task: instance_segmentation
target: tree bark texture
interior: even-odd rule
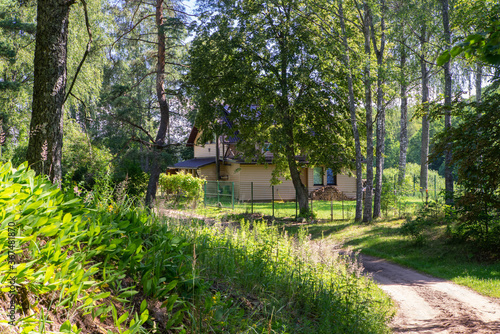
[[[157,34],[158,40],[156,76],[156,94],[160,109],[160,121],[159,126],[155,140],[156,145],[161,146],[165,144],[166,135],[169,124],[169,114],[170,108],[166,96],[164,85],[164,80],[166,49],[164,26],[163,7],[164,0],[156,0],[156,23],[158,31]],[[161,172],[160,167],[161,147],[153,147],[153,158],[151,162],[151,166],[150,177],[147,189],[145,204],[151,208],[154,206],[155,202],[159,176]]]
[[[401,46],[401,56],[400,60],[401,74],[400,90],[401,98],[400,111],[401,115],[400,122],[400,147],[399,164],[398,185],[402,185],[404,181],[405,176],[407,159],[408,137],[408,111],[407,104],[408,100],[407,95],[407,84],[405,76],[406,56],[406,51],[404,46]]]
[[[361,153],[361,147],[358,127],[357,122],[355,102],[352,74],[352,70],[350,62],[349,51],[347,40],[342,3],[342,0],[338,0],[339,15],[342,35],[342,39],[344,50],[344,64],[348,71],[348,86],[349,96],[348,96],[351,119],[351,125],[353,130],[353,134],[355,142],[356,164],[356,202],[355,221],[360,222],[362,219],[362,166],[361,162],[362,158]]]
[[[364,44],[366,60],[365,59],[364,75],[365,97],[366,123],[367,148],[366,159],[367,178],[366,183],[366,191],[363,215],[363,222],[368,222],[372,220],[372,207],[373,175],[373,137],[372,106],[372,99],[370,65],[371,50],[370,41],[371,11],[368,4],[364,2],[364,21],[363,32],[365,41]]]
[[[452,124],[451,116],[452,88],[452,77],[450,65],[450,60],[444,66],[445,89],[444,93],[445,97],[445,130],[450,129]],[[452,151],[450,145],[447,145],[447,148],[445,152],[445,180],[446,200],[446,204],[451,205],[453,204],[453,198],[454,188],[452,170]],[[449,4],[448,0],[442,0],[442,13],[444,33],[444,37],[447,49],[449,49],[451,44],[451,34],[449,24]]]
[[[476,102],[479,103],[481,102],[482,96],[482,64],[478,62],[477,64],[476,62],[476,73],[475,82],[476,98]]]
[[[422,119],[422,129],[421,146],[420,161],[421,165],[420,176],[420,191],[425,192],[428,188],[428,165],[429,143],[429,134],[430,124],[427,116],[429,107],[428,103],[429,97],[429,73],[425,59],[426,30],[424,25],[422,29],[422,34],[420,40],[422,53],[420,59],[421,75],[422,103],[425,113]]]
[[[53,183],[60,183],[62,178],[61,162],[63,139],[63,108],[67,79],[67,47],[68,27],[70,7],[74,2],[66,0],[39,0],[37,7],[37,17],[36,40],[34,64],[34,79],[32,112],[27,157],[29,165],[39,174],[46,174]]]
[[[385,5],[383,0],[381,2],[382,10],[382,14],[380,27],[381,31],[380,48],[377,48],[375,36],[375,30],[373,24],[371,25],[372,39],[374,49],[377,59],[377,115],[376,122],[377,126],[376,133],[377,138],[376,147],[376,162],[375,185],[374,203],[373,214],[373,218],[377,218],[381,217],[381,210],[382,188],[384,162],[385,146],[385,117],[384,94],[383,86],[384,80],[384,73],[383,69],[384,65],[385,35],[385,24],[384,15]]]

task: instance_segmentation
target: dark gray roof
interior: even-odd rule
[[[215,157],[209,157],[205,158],[196,158],[180,162],[174,165],[173,168],[179,168],[196,169],[210,164],[215,163]]]

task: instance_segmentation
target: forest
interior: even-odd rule
[[[397,197],[412,187],[424,200],[416,210],[401,215],[397,231],[410,247],[422,247],[436,239],[428,232],[437,228],[445,241],[464,250],[464,257],[498,266],[500,243],[500,4],[493,0],[188,0],[1,0],[0,5],[0,167],[1,327],[8,333],[388,333],[395,306],[371,279],[367,279],[353,257],[311,251],[309,230],[319,221],[300,171],[308,166],[323,166],[336,174],[347,170],[356,183],[353,216],[343,220],[360,227],[387,223],[387,201],[401,205]],[[186,144],[194,126],[200,131],[199,146],[223,138],[238,138],[236,148],[247,161],[266,164],[266,151],[273,154],[272,184],[291,179],[296,195],[296,215],[309,224],[298,229],[284,221],[274,221],[274,196],[272,220],[231,212],[224,217],[235,217],[227,229],[199,216],[163,217],[165,172],[176,163],[194,158],[193,145]],[[197,193],[195,202],[183,208],[199,215],[203,196]],[[202,191],[204,180],[190,181],[190,186]],[[436,179],[443,180],[443,190],[436,190]],[[429,205],[429,192],[436,194]]]

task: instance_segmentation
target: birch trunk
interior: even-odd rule
[[[364,3],[364,21],[363,32],[365,41],[364,46],[366,59],[365,60],[364,75],[365,97],[366,123],[367,148],[366,159],[367,178],[366,185],[366,191],[363,215],[363,222],[368,222],[372,220],[372,202],[373,180],[373,137],[372,106],[372,100],[370,64],[371,53],[370,38],[370,34],[371,16],[370,9],[367,3]]]
[[[401,46],[401,57],[400,61],[401,71],[401,78],[400,89],[401,99],[400,110],[401,114],[400,123],[400,147],[399,164],[398,185],[402,185],[404,181],[405,176],[407,159],[408,137],[408,127],[407,98],[407,85],[405,76],[406,54],[405,46]]]
[[[480,103],[482,98],[482,67],[481,63],[478,62],[476,65],[476,78],[475,82],[476,98],[476,102]]]
[[[422,127],[421,148],[420,161],[421,165],[420,176],[420,191],[423,193],[428,189],[428,165],[429,143],[429,130],[430,126],[427,115],[429,107],[428,105],[429,93],[429,73],[425,59],[426,30],[424,25],[422,29],[422,34],[420,40],[422,53],[420,58],[422,94],[422,100],[421,100],[425,113],[422,119]]]
[[[445,90],[444,92],[445,96],[445,130],[450,130],[452,123],[451,117],[452,87],[452,77],[450,65],[450,60],[444,64]],[[452,151],[450,145],[447,145],[447,148],[445,152],[445,176],[446,204],[452,205],[454,201],[453,198],[454,188],[452,170]],[[449,4],[448,0],[442,0],[442,13],[444,32],[444,37],[447,49],[449,49],[451,44],[451,34],[449,24]]]
[[[356,115],[355,100],[354,95],[352,75],[352,70],[350,62],[349,51],[347,40],[342,3],[342,0],[338,0],[339,14],[342,35],[342,39],[344,50],[344,64],[348,71],[348,86],[349,96],[348,96],[351,121],[355,143],[356,161],[356,202],[355,221],[359,222],[362,218],[362,180],[361,147]]]
[[[384,94],[383,88],[384,78],[384,73],[383,69],[384,61],[385,39],[385,23],[384,16],[385,4],[383,0],[381,2],[382,10],[382,14],[380,27],[381,31],[380,45],[380,49],[377,48],[373,23],[371,26],[372,38],[374,50],[377,58],[377,126],[376,133],[377,137],[376,148],[376,162],[375,185],[374,203],[373,214],[373,218],[377,218],[381,217],[381,206],[382,188],[385,147],[385,117]]]

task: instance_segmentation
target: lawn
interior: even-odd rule
[[[258,214],[279,219],[295,218],[298,213],[298,209],[294,201],[287,202],[281,201],[274,201],[274,207],[272,201],[266,202],[234,202],[234,210],[231,209],[232,205],[230,201],[220,202],[222,208],[218,208],[215,202],[210,205],[200,205],[197,211],[200,214],[212,217],[216,217],[222,215],[248,213]],[[355,201],[334,201],[310,200],[309,205],[314,213],[316,219],[326,220],[347,219],[353,219],[355,214]],[[419,197],[405,197],[394,203],[388,203],[387,208],[384,212],[384,215],[390,217],[398,217],[414,213],[417,206],[423,202]]]
[[[485,295],[500,298],[500,263],[496,261],[485,262],[478,258],[473,247],[460,244],[453,244],[446,236],[446,225],[432,225],[426,232],[425,242],[421,245],[417,245],[411,240],[399,234],[399,228],[404,221],[398,217],[413,215],[417,206],[422,203],[420,199],[410,197],[393,206],[385,214],[385,218],[370,224],[359,224],[353,222],[355,201],[333,202],[333,222],[331,218],[332,203],[328,201],[314,201],[312,206],[317,219],[307,226],[312,239],[326,238],[369,255],[378,256],[437,277],[443,278],[468,287]],[[198,206],[197,213],[211,218],[222,220],[237,221],[248,217],[251,212],[251,203],[236,203],[234,210],[222,208]],[[295,233],[298,228],[289,222],[295,220],[295,202],[275,202],[274,215],[277,221],[282,221],[289,233]],[[252,218],[258,218],[264,215],[271,220],[272,214],[272,203],[254,203]]]

